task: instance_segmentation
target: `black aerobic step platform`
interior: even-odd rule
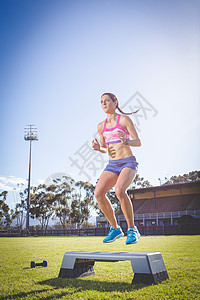
[[[169,278],[167,272],[161,253],[157,252],[151,253],[125,252],[104,252],[82,251],[78,251],[76,252],[66,252],[64,255],[60,270],[58,277],[65,278],[77,278],[94,274],[94,270],[93,268],[95,261],[108,262],[126,261],[127,260],[131,261],[132,268],[134,273],[132,283],[156,284]]]

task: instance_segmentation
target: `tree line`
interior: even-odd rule
[[[79,228],[83,223],[86,227],[92,211],[96,211],[99,216],[103,215],[94,198],[94,192],[95,186],[89,182],[79,181],[77,182],[69,176],[64,176],[60,179],[55,179],[51,185],[41,184],[35,187],[31,187],[30,202],[30,218],[38,220],[42,229],[44,229],[48,227],[50,219],[55,220],[59,220],[59,223],[64,229],[74,227]],[[15,209],[10,209],[8,204],[6,204],[6,200],[8,191],[3,191],[0,195],[0,229],[5,229],[9,228],[13,220],[16,219],[16,225],[21,231],[26,215],[27,205],[28,187],[19,192],[20,202],[16,204]],[[200,171],[194,171],[187,174],[177,176],[173,176],[163,184],[170,184],[184,182],[188,182],[200,180]],[[132,189],[149,187],[151,186],[150,182],[137,174],[135,179],[130,187]],[[116,213],[120,208],[120,204],[112,188],[107,194],[107,195],[113,206]]]
[[[30,218],[38,220],[42,229],[44,229],[48,227],[50,219],[55,220],[59,220],[60,225],[64,228],[71,227],[79,227],[82,223],[86,222],[87,223],[90,216],[90,212],[94,205],[94,185],[88,182],[79,181],[75,182],[72,178],[67,176],[63,176],[62,179],[56,179],[53,184],[49,185],[41,184],[36,187],[31,187],[30,202]],[[16,205],[15,213],[17,220],[18,227],[22,227],[22,223],[26,212],[28,189],[26,189],[19,193],[21,200],[21,202]]]

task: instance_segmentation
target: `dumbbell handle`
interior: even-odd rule
[[[43,262],[41,263],[35,263],[36,266],[43,266],[44,265]]]

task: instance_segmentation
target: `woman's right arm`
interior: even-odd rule
[[[97,139],[93,140],[92,142],[92,146],[93,150],[98,151],[102,153],[106,153],[107,151],[107,146],[104,138],[102,132],[103,127],[103,123],[99,123],[97,129],[98,127],[98,131],[100,138],[100,144]]]

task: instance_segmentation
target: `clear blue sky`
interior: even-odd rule
[[[24,141],[24,127],[29,124],[35,124],[38,129],[39,141],[33,143],[32,170],[32,183],[37,185],[55,173],[63,173],[71,176],[77,180],[91,180],[94,184],[102,171],[103,163],[100,156],[96,156],[89,147],[97,128],[97,124],[106,118],[100,106],[101,93],[108,92],[115,93],[126,112],[140,103],[143,107],[137,119],[133,118],[142,142],[142,147],[133,149],[139,163],[139,174],[149,180],[154,186],[159,184],[158,178],[169,177],[200,169],[199,155],[200,151],[199,131],[200,119],[200,2],[196,0],[159,1],[155,0],[126,0],[122,1],[114,0],[89,1],[73,0],[0,0],[0,6],[0,67],[0,109],[1,113],[0,126],[0,138],[1,142],[0,155],[0,190],[8,189],[10,204],[18,202],[17,195],[12,190],[18,182],[26,182],[28,174],[29,143]],[[105,161],[107,156],[102,156]],[[71,162],[70,157],[76,164]]]

